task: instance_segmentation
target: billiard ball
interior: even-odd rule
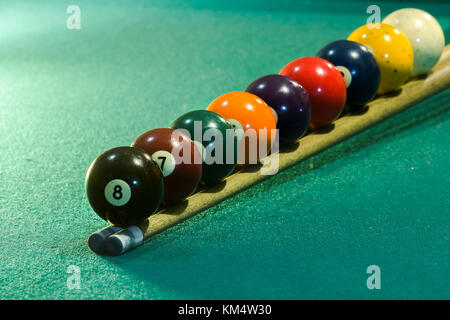
[[[243,164],[255,164],[261,159],[265,157],[271,149],[272,145],[276,137],[276,125],[275,112],[262,99],[255,95],[247,92],[230,92],[220,96],[211,102],[207,108],[207,110],[218,113],[230,122],[235,129],[239,142],[239,156],[238,163]]]
[[[343,77],[338,69],[328,61],[318,57],[303,57],[290,62],[281,70],[280,74],[291,78],[300,84],[306,91],[309,97],[311,108],[311,119],[310,128],[315,129],[328,126],[339,117],[344,107],[346,99],[346,85]]]
[[[393,12],[386,17],[382,22],[393,26],[405,34],[411,43],[414,55],[414,61],[412,73],[416,75],[426,74],[438,61],[443,51],[445,44],[445,39],[443,31],[440,25],[436,19],[428,13],[420,9],[408,8],[404,8]]]
[[[275,74],[261,77],[250,84],[245,91],[256,95],[269,105],[276,113],[276,126],[279,131],[279,138],[281,142],[291,143],[295,141],[305,133],[309,125],[311,116],[311,109],[308,96],[303,87],[293,80],[287,77]]]
[[[175,120],[170,126],[173,129],[183,130],[195,143],[202,154],[202,181],[206,184],[213,184],[219,182],[232,173],[236,165],[237,159],[237,138],[234,130],[230,123],[217,113],[205,110],[197,110],[186,113]]]
[[[344,78],[347,89],[346,105],[353,109],[363,106],[368,102],[373,99],[378,89],[380,81],[380,71],[377,63],[374,57],[365,46],[355,42],[346,40],[338,40],[327,45],[317,52],[316,56],[324,59],[332,63],[340,71]]]
[[[380,83],[378,91],[379,94],[397,90],[408,78],[411,74],[414,60],[413,50],[407,37],[398,29],[383,23],[371,25],[364,25],[355,30],[347,39],[365,45],[374,56],[378,64],[380,71]]]
[[[88,200],[92,208],[99,216],[115,225],[122,227],[127,227],[136,223],[148,217],[158,209],[163,198],[164,190],[163,176],[160,169],[147,153],[137,148],[124,146],[111,149],[102,154],[92,162],[87,172],[86,179],[86,191]]]
[[[164,202],[169,203],[179,202],[183,200],[194,192],[200,182],[202,173],[201,155],[200,152],[191,139],[181,132],[168,128],[158,128],[146,132],[138,137],[131,145],[143,150],[159,165],[164,177]]]

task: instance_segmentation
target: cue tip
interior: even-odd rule
[[[143,243],[144,237],[142,230],[136,226],[132,226],[117,232],[110,236],[105,240],[104,247],[106,252],[111,255],[116,256],[122,255],[124,253],[135,248]]]
[[[101,255],[105,253],[104,246],[105,240],[110,236],[115,233],[120,231],[122,228],[115,226],[109,226],[107,227],[102,229],[90,235],[88,239],[88,245],[91,250],[95,253]]]

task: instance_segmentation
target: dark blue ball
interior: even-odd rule
[[[347,88],[347,97],[346,104],[351,107],[355,108],[363,106],[368,102],[374,98],[379,86],[380,80],[380,71],[374,56],[365,46],[355,42],[346,40],[340,40],[331,43],[322,48],[315,56],[325,59],[337,67],[343,75]]]
[[[303,87],[295,81],[287,77],[280,75],[267,75],[256,80],[247,87],[245,91],[256,95],[269,105],[277,113],[277,129],[279,129],[279,138],[281,142],[293,142],[302,136],[306,131],[309,125],[311,116],[311,109],[309,99],[307,94]]]

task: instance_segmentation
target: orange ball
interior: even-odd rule
[[[229,121],[235,129],[239,144],[239,163],[253,163],[261,159],[268,154],[275,139],[276,135],[276,123],[275,112],[261,99],[255,95],[247,92],[229,92],[215,99],[207,108],[207,110],[217,113]],[[260,153],[260,146],[264,147],[264,142],[266,147],[262,148]]]

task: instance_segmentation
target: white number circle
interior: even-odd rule
[[[243,137],[244,135],[244,131],[242,126],[240,122],[234,119],[228,119],[228,121],[232,126],[235,131],[235,134],[239,142]]]
[[[340,71],[343,76],[345,83],[347,89],[351,84],[352,80],[352,76],[350,72],[346,67],[342,66],[336,66],[336,68]]]
[[[274,116],[276,124],[278,123],[278,114],[277,113],[273,108],[269,107],[271,110]]]
[[[155,152],[151,155],[152,159],[157,163],[161,170],[164,177],[166,177],[173,173],[174,170],[176,165],[175,159],[171,153],[167,151],[163,150]]]
[[[123,180],[119,179],[112,180],[105,186],[104,193],[106,199],[111,205],[116,206],[122,206],[128,203],[131,197],[131,189],[129,185]]]
[[[366,47],[371,54],[375,57],[375,52],[372,47],[366,44],[364,46]]]

